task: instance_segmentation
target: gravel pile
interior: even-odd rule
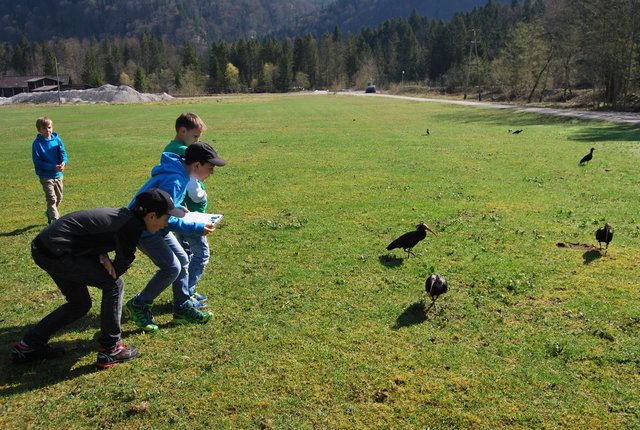
[[[62,103],[133,103],[152,102],[173,99],[173,97],[165,93],[159,95],[157,94],[140,93],[134,89],[128,86],[115,86],[107,84],[101,87],[87,90],[68,90],[59,92]],[[50,92],[32,93],[21,93],[9,98],[0,98],[0,105],[11,104],[18,104],[31,103],[36,104],[59,103],[58,91],[48,91]]]

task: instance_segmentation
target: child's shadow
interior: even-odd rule
[[[386,267],[393,268],[402,266],[404,263],[404,259],[391,254],[384,254],[379,256],[379,262]]]
[[[0,237],[6,237],[17,236],[34,229],[40,227],[42,227],[38,225],[30,225],[25,227],[8,232],[0,232]]]
[[[74,367],[77,362],[88,354],[96,354],[96,343],[92,340],[55,341],[55,338],[51,346],[62,347],[66,350],[62,357],[39,360],[31,363],[15,364],[10,362],[5,366],[0,366],[0,398],[53,385],[63,380],[69,380],[97,370],[95,363]],[[5,351],[11,347],[13,342],[18,341],[30,327],[26,326],[0,327],[0,345]]]

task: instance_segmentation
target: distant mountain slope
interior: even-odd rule
[[[16,43],[23,35],[31,41],[42,41],[54,38],[84,38],[112,36],[136,36],[147,30],[158,36],[166,36],[175,43],[190,40],[212,40],[222,38],[230,40],[255,35],[265,34],[279,28],[293,17],[309,13],[332,0],[0,0],[0,41]]]
[[[318,35],[331,30],[338,24],[344,32],[357,32],[364,26],[374,26],[391,17],[408,17],[414,8],[423,17],[448,19],[457,11],[466,11],[485,4],[488,0],[0,0],[0,41],[16,43],[25,35],[29,41],[44,41],[56,38],[95,38],[137,36],[146,31],[158,36],[166,36],[171,42],[229,40],[271,34],[278,36],[289,35],[301,35],[309,32]]]
[[[350,32],[355,33],[365,26],[375,26],[392,17],[409,17],[414,9],[419,15],[434,19],[450,19],[457,12],[469,11],[476,7],[480,7],[486,4],[488,0],[336,0],[323,8],[297,18],[293,24],[290,23],[278,32],[279,35],[295,35],[304,33],[308,31],[317,36],[332,31],[337,24],[343,33]],[[494,3],[509,3],[511,0],[493,0]]]

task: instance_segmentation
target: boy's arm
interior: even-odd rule
[[[185,235],[196,236],[205,234],[205,223],[186,222],[179,218],[171,216],[168,221],[168,229],[171,231],[177,232]]]
[[[50,171],[55,171],[57,164],[46,161],[43,155],[42,150],[36,139],[32,146],[32,157],[35,168],[39,170]]]
[[[67,153],[64,146],[62,139],[61,140],[58,136],[60,156],[59,158],[60,160],[60,164],[64,163],[65,165],[68,162]]]
[[[113,266],[115,270],[115,278],[119,277],[127,271],[135,259],[135,254],[138,242],[142,232],[136,225],[140,222],[134,218],[133,218],[120,229],[116,233],[116,247],[113,262]]]
[[[202,187],[199,180],[195,178],[191,178],[187,186],[187,192],[192,201],[196,203],[199,203],[207,199],[207,193]]]

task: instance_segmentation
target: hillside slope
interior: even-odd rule
[[[390,18],[402,17],[407,19],[414,9],[419,15],[434,19],[441,19],[448,20],[457,12],[469,11],[486,4],[488,0],[338,0],[322,8],[296,19],[294,23],[281,29],[277,34],[290,36],[310,32],[317,36],[330,31],[338,25],[343,33],[349,32],[356,33],[365,26],[373,27]],[[507,3],[507,0],[499,0],[494,3]]]
[[[31,41],[42,41],[54,38],[92,38],[137,36],[146,30],[158,36],[164,36],[175,42],[209,40],[223,38],[231,40],[266,33],[282,26],[293,17],[309,13],[326,4],[331,0],[142,0],[138,1],[124,0],[23,0],[14,2],[4,1],[3,11],[0,15],[0,40],[15,43],[24,35]]]
[[[448,19],[457,11],[466,11],[485,4],[487,0],[142,0],[22,0],[13,2],[4,1],[3,12],[0,16],[0,41],[16,43],[24,36],[30,41],[40,42],[57,38],[97,38],[138,36],[146,31],[174,42],[206,42],[218,39],[235,40],[242,38],[272,34],[278,37],[300,35],[309,32],[318,35],[331,30],[338,24],[344,32],[357,32],[364,26],[374,26],[391,17],[408,17],[414,8],[421,16]]]

